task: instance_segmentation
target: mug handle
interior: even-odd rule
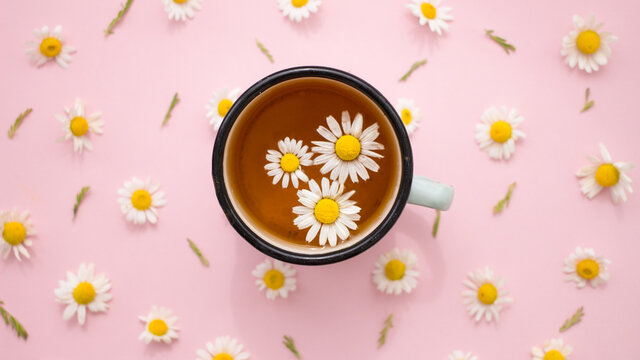
[[[453,187],[419,175],[414,175],[408,200],[409,203],[441,210],[448,210],[452,202],[454,191]]]

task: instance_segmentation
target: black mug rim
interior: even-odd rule
[[[212,160],[212,176],[218,201],[229,222],[244,239],[261,252],[273,258],[289,263],[304,265],[320,265],[334,263],[348,259],[363,252],[378,242],[387,233],[397,220],[407,202],[413,177],[413,167],[411,146],[405,127],[394,108],[382,94],[367,82],[349,73],[333,68],[318,66],[303,66],[285,69],[269,75],[255,83],[236,100],[226,115],[218,130],[213,149]],[[288,80],[305,77],[318,77],[336,80],[357,90],[373,101],[383,112],[390,122],[397,137],[400,149],[401,175],[398,193],[391,208],[379,225],[356,244],[343,249],[321,254],[302,254],[282,249],[261,238],[246,225],[235,209],[227,192],[224,177],[224,151],[228,136],[238,116],[253,99],[267,89],[275,85]]]

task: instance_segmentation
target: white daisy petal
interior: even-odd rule
[[[627,191],[631,193],[632,189],[630,184],[631,180],[628,174],[635,164],[617,161],[614,162],[609,152],[603,144],[599,144],[602,159],[592,155],[586,156],[591,164],[580,169],[576,172],[576,176],[580,178],[581,191],[590,199],[594,197],[605,188],[609,188],[613,202],[616,203],[621,199],[624,203],[627,199]]]

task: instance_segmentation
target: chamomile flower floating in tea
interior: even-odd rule
[[[603,256],[597,256],[593,249],[577,247],[574,253],[570,254],[564,261],[565,264],[564,271],[567,274],[566,281],[572,281],[576,283],[578,288],[582,288],[588,283],[594,288],[609,281],[610,275],[607,270],[610,261]]]
[[[344,185],[336,181],[329,182],[329,179],[323,177],[321,181],[321,188],[313,179],[309,181],[309,190],[305,189],[297,191],[298,201],[303,205],[293,207],[293,214],[299,215],[294,219],[294,223],[300,230],[309,228],[305,241],[310,242],[319,234],[319,245],[324,246],[328,240],[330,247],[336,246],[338,237],[342,240],[346,240],[350,234],[349,229],[356,230],[357,226],[355,222],[360,220],[360,207],[356,206],[356,202],[348,199],[355,193],[354,189],[344,194]]]
[[[184,21],[188,18],[193,19],[196,10],[201,10],[201,4],[202,0],[162,0],[166,11],[168,15],[169,20]]]
[[[264,166],[268,176],[272,176],[274,186],[282,179],[282,187],[287,189],[290,178],[293,187],[298,188],[299,180],[305,182],[309,180],[307,176],[302,170],[302,166],[310,166],[313,162],[311,159],[313,152],[307,152],[309,146],[303,145],[301,140],[297,141],[288,137],[283,140],[279,140],[277,144],[279,150],[268,150],[266,156],[266,160],[270,162]]]
[[[64,41],[62,35],[62,26],[58,25],[51,32],[48,26],[44,26],[40,29],[37,28],[32,31],[37,40],[38,41],[30,41],[26,43],[29,47],[25,52],[32,60],[36,62],[36,66],[41,66],[47,62],[55,60],[61,67],[66,68],[71,61],[71,54],[75,52],[75,48],[63,44]]]
[[[268,259],[257,265],[252,274],[257,278],[255,282],[261,292],[266,288],[266,298],[273,300],[280,296],[283,298],[287,298],[289,292],[296,290],[296,281],[295,276],[296,272],[293,267],[278,260]]]
[[[465,354],[464,352],[457,350],[456,349],[453,353],[448,356],[448,360],[477,360],[477,356],[472,355],[470,352]]]
[[[206,117],[210,119],[210,123],[214,128],[217,131],[230,108],[237,99],[240,93],[240,88],[236,88],[228,92],[226,88],[213,94],[206,107],[207,112]]]
[[[145,330],[140,334],[139,339],[145,342],[145,344],[149,344],[151,341],[158,342],[162,341],[168,344],[174,340],[178,339],[178,328],[174,326],[178,318],[174,316],[172,311],[166,308],[153,306],[148,315],[144,316],[139,316],[139,319],[145,323]]]
[[[409,99],[399,98],[396,106],[396,110],[405,126],[408,134],[410,135],[419,127],[419,123],[421,119],[420,109],[415,105],[413,99]]]
[[[544,345],[542,348],[534,346],[531,351],[533,356],[531,360],[570,360],[569,356],[572,352],[572,347],[568,345],[564,344],[563,339],[550,339],[544,343]]]
[[[318,133],[329,141],[311,141],[315,146],[312,151],[319,154],[314,160],[315,165],[324,164],[320,170],[323,175],[331,172],[330,176],[331,180],[339,179],[339,183],[344,183],[349,176],[353,183],[358,181],[358,176],[364,180],[369,179],[367,169],[377,173],[379,166],[372,158],[382,158],[383,156],[373,151],[385,149],[383,145],[374,141],[379,135],[377,122],[363,130],[363,117],[359,112],[355,117],[352,124],[348,111],[342,111],[342,128],[332,115],[326,118],[329,129],[321,126],[317,129]]]
[[[631,180],[627,173],[634,167],[634,164],[626,162],[618,161],[614,162],[609,153],[603,144],[599,144],[602,159],[588,154],[587,159],[592,163],[580,169],[575,175],[581,178],[580,181],[581,190],[590,200],[604,189],[609,188],[612,199],[614,203],[618,203],[619,200],[626,201],[627,197],[626,191],[632,193]]]
[[[321,0],[278,0],[279,7],[282,12],[283,16],[288,17],[292,21],[300,22],[304,18],[309,18],[310,14],[318,11],[318,9],[322,2]]]
[[[412,0],[412,3],[406,5],[419,20],[420,25],[428,24],[430,30],[440,35],[444,32],[449,32],[449,24],[446,22],[453,20],[453,16],[451,14],[452,8],[450,7],[441,6],[441,0],[431,0],[427,1],[419,0]]]
[[[206,350],[198,349],[197,352],[198,358],[195,360],[246,360],[250,358],[250,353],[244,351],[244,346],[238,343],[237,340],[228,336],[216,338],[214,342],[206,342]]]
[[[496,322],[499,318],[499,312],[502,310],[503,304],[514,301],[508,296],[508,292],[504,288],[504,280],[499,277],[494,277],[493,271],[487,267],[474,273],[470,272],[467,279],[462,283],[470,289],[462,292],[463,297],[465,297],[464,304],[467,305],[467,310],[471,316],[475,316],[475,321],[480,321],[484,315],[485,321],[490,322],[495,319]]]
[[[475,138],[480,148],[488,153],[491,158],[500,160],[504,158],[508,160],[515,151],[515,141],[526,136],[518,127],[525,119],[517,113],[516,109],[508,110],[505,105],[500,107],[489,107],[483,114],[481,118],[482,122],[476,125],[476,133]]]
[[[59,280],[59,286],[54,292],[56,296],[56,301],[67,305],[63,313],[63,320],[69,320],[76,312],[78,321],[81,325],[85,323],[87,310],[91,312],[106,312],[108,306],[107,302],[113,297],[107,292],[111,289],[111,284],[108,278],[103,274],[94,275],[94,264],[82,264],[80,265],[77,275],[67,270],[67,281]]]
[[[73,143],[74,151],[81,153],[85,148],[90,151],[93,149],[92,144],[89,138],[90,133],[97,134],[103,134],[102,127],[105,123],[101,120],[102,112],[95,112],[89,115],[85,114],[85,106],[82,100],[77,98],[72,108],[64,108],[65,115],[55,114],[56,118],[63,124],[62,130],[64,134],[62,140],[68,140],[73,139]]]
[[[608,32],[601,31],[604,24],[595,24],[595,18],[592,13],[586,21],[581,17],[577,15],[573,15],[573,20],[574,30],[571,30],[568,35],[564,37],[562,46],[561,55],[566,57],[565,61],[571,68],[575,68],[577,63],[579,69],[586,71],[588,73],[598,70],[600,66],[606,65],[611,54],[610,44],[616,41],[617,37]]]
[[[121,197],[117,200],[120,205],[122,213],[126,215],[126,220],[138,224],[144,224],[147,220],[154,225],[157,221],[157,208],[166,205],[165,193],[159,190],[159,185],[151,183],[149,178],[145,182],[133,176],[132,180],[124,182],[124,188],[119,189],[118,193]]]
[[[409,250],[405,250],[401,251],[396,248],[380,256],[377,261],[373,273],[373,281],[376,285],[378,290],[385,293],[398,295],[404,292],[409,293],[417,287],[419,273],[415,269],[417,262],[417,258],[415,254]]]
[[[37,233],[31,222],[28,211],[24,211],[20,214],[16,208],[10,211],[4,211],[0,210],[0,232],[2,235],[2,245],[0,249],[4,259],[8,257],[12,250],[16,258],[21,262],[21,255],[28,259],[30,255],[26,247],[32,247],[32,242],[30,238]]]

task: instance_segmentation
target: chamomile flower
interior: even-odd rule
[[[239,96],[240,92],[240,88],[236,88],[228,92],[226,88],[213,94],[206,107],[207,112],[206,117],[210,119],[210,123],[217,132],[225,116]]]
[[[16,258],[21,262],[21,255],[28,259],[31,257],[26,247],[32,247],[32,242],[30,238],[36,234],[36,230],[31,223],[28,210],[20,213],[15,208],[11,211],[4,211],[0,210],[0,232],[2,235],[2,245],[0,249],[4,259],[8,257],[12,250]]]
[[[307,176],[302,170],[302,166],[309,166],[313,164],[312,158],[313,152],[307,152],[309,146],[303,144],[301,140],[297,141],[286,136],[285,140],[280,140],[277,144],[279,150],[268,150],[266,158],[269,163],[264,166],[268,176],[273,176],[273,183],[275,186],[282,178],[282,187],[287,189],[290,177],[293,187],[298,188],[299,180],[305,182],[309,180]]]
[[[532,360],[569,360],[569,356],[572,352],[572,347],[568,345],[564,344],[563,339],[551,339],[546,341],[543,348],[535,347],[537,346],[532,347]]]
[[[613,202],[617,204],[620,199],[624,202],[628,199],[625,191],[632,193],[631,180],[627,173],[635,166],[631,163],[618,161],[614,162],[609,153],[603,144],[599,144],[602,159],[590,155],[586,157],[592,164],[580,169],[576,174],[580,179],[581,190],[590,200],[601,192],[604,188],[609,188]]]
[[[470,272],[468,275],[468,279],[463,282],[469,289],[462,292],[463,297],[465,297],[464,304],[467,305],[467,310],[471,316],[475,316],[475,321],[480,321],[484,315],[485,321],[491,322],[494,318],[496,322],[499,318],[499,313],[505,303],[509,303],[513,301],[508,295],[509,294],[504,288],[504,280],[499,277],[494,277],[493,271],[487,267],[474,273]]]
[[[500,107],[491,107],[485,110],[481,118],[482,122],[476,125],[476,133],[475,138],[480,148],[488,153],[491,158],[500,160],[503,159],[508,160],[515,151],[515,141],[526,136],[518,127],[525,119],[517,113],[516,109],[508,110],[506,106]]]
[[[198,360],[246,360],[250,358],[250,354],[246,351],[243,351],[244,349],[243,345],[238,343],[237,340],[228,336],[216,338],[214,342],[206,342],[206,350],[200,349],[197,350]]]
[[[331,171],[330,177],[332,181],[338,179],[340,183],[344,183],[349,175],[352,182],[358,182],[358,176],[364,180],[369,179],[367,169],[377,173],[379,166],[372,158],[382,158],[383,156],[373,151],[385,149],[383,145],[374,141],[379,135],[377,122],[363,131],[363,117],[359,112],[355,117],[352,124],[348,111],[342,111],[342,128],[333,116],[328,116],[326,119],[329,129],[321,126],[317,129],[318,133],[329,141],[311,141],[315,146],[311,151],[321,154],[314,159],[314,165],[324,164],[320,170],[323,175]]]
[[[94,264],[83,264],[80,265],[77,275],[67,270],[67,281],[59,280],[59,286],[54,292],[56,296],[56,301],[67,305],[63,313],[63,319],[67,320],[77,313],[77,317],[78,321],[81,325],[85,323],[87,309],[91,312],[106,312],[108,306],[107,302],[113,297],[107,292],[111,289],[111,284],[108,278],[103,274],[94,275]]]
[[[149,344],[151,341],[158,342],[162,341],[168,344],[174,340],[178,339],[178,328],[174,326],[178,318],[174,316],[172,311],[166,308],[153,306],[149,314],[145,316],[139,316],[139,319],[145,323],[145,330],[140,334],[139,339],[145,342],[145,344]]]
[[[157,221],[157,208],[166,205],[165,193],[159,190],[159,184],[151,184],[150,178],[144,182],[134,176],[130,181],[124,181],[124,188],[119,189],[118,193],[121,197],[117,200],[120,205],[122,213],[126,215],[126,220],[138,224],[144,224],[147,220],[154,225]]]
[[[449,32],[449,25],[447,22],[454,20],[451,14],[452,8],[450,7],[441,6],[441,0],[430,0],[426,1],[420,0],[412,0],[412,3],[406,5],[419,20],[420,25],[428,24],[430,30],[440,35],[444,32]]]
[[[309,18],[311,13],[316,13],[318,9],[322,2],[321,0],[278,0],[279,7],[282,12],[283,16],[288,17],[292,21],[300,22],[304,18]]]
[[[570,254],[564,261],[565,264],[564,271],[567,275],[566,280],[576,282],[578,288],[583,288],[588,283],[594,288],[609,281],[610,275],[607,270],[610,261],[603,256],[597,256],[592,248],[585,248],[577,247],[574,253]]]
[[[75,52],[75,48],[63,44],[64,41],[62,35],[62,26],[58,25],[51,32],[48,26],[44,26],[40,29],[36,28],[32,31],[37,41],[30,41],[26,43],[29,47],[25,51],[32,60],[36,62],[36,66],[41,66],[47,62],[53,60],[55,60],[61,67],[66,68],[71,61],[71,54]]]
[[[266,298],[273,300],[280,296],[283,298],[287,298],[289,292],[296,290],[296,281],[295,276],[296,272],[293,267],[278,260],[272,260],[268,259],[257,265],[252,274],[257,278],[255,282],[261,292],[266,288]]]
[[[403,292],[409,293],[417,287],[419,273],[415,269],[417,262],[417,258],[415,254],[409,250],[405,250],[401,251],[396,248],[380,256],[377,261],[373,273],[373,281],[376,285],[378,290],[385,293],[399,295]]]
[[[344,194],[344,185],[335,181],[331,182],[323,177],[321,181],[321,187],[313,180],[309,180],[309,190],[305,189],[297,191],[298,201],[303,205],[293,207],[293,213],[299,216],[294,219],[294,224],[300,229],[310,228],[306,236],[306,241],[310,242],[319,234],[319,245],[324,246],[327,241],[331,247],[337,246],[337,237],[345,241],[350,235],[349,229],[356,230],[357,226],[355,222],[360,220],[360,207],[356,206],[356,202],[348,199],[355,193],[354,189]]]
[[[93,149],[89,136],[90,133],[97,134],[103,134],[102,127],[105,123],[101,120],[102,112],[95,112],[89,115],[85,114],[85,105],[80,98],[76,99],[73,107],[64,109],[65,115],[55,114],[56,118],[63,124],[62,130],[64,134],[62,140],[66,141],[73,138],[74,151],[81,153],[85,148],[90,151]]]
[[[401,119],[404,124],[408,134],[410,135],[419,127],[419,123],[421,119],[420,109],[414,104],[414,100],[409,99],[399,98],[396,106],[396,110],[401,118]]]
[[[608,32],[600,31],[604,24],[595,24],[595,18],[592,13],[586,21],[581,17],[577,15],[573,15],[573,20],[574,30],[571,30],[563,39],[561,55],[566,57],[565,61],[571,68],[575,68],[577,63],[578,68],[587,72],[598,71],[600,66],[606,65],[611,54],[611,50],[610,45],[617,40],[617,37]]]
[[[457,350],[448,356],[448,360],[477,360],[477,356],[472,355],[470,352],[465,354],[464,352]]]
[[[202,0],[162,0],[162,2],[168,15],[169,20],[184,21],[188,18],[193,19],[195,13],[194,10],[201,10],[201,4]]]

